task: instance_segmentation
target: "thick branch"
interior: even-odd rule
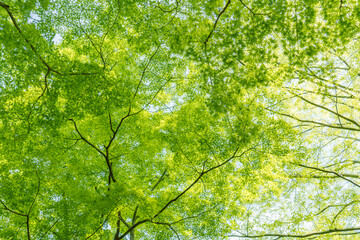
[[[117,181],[114,177],[112,166],[112,164],[109,159],[109,154],[108,150],[110,149],[106,148],[106,155],[105,159],[109,170],[109,186],[111,183],[110,179],[115,183]]]
[[[72,121],[74,125],[74,127],[76,131],[82,140],[87,143],[87,144],[93,148],[105,158],[109,171],[109,178],[114,182],[116,182],[116,180],[114,177],[114,176],[110,160],[109,159],[108,147],[106,146],[105,145],[106,152],[104,153],[97,147],[85,138],[81,133],[77,127],[76,123],[73,119],[69,119],[69,121]],[[109,184],[111,183],[109,180]]]
[[[27,215],[26,218],[26,222],[27,232],[27,236],[28,240],[32,239],[31,238],[30,231],[30,224],[29,220],[30,222],[29,215]]]
[[[118,217],[121,222],[127,227],[130,228],[131,227],[121,215],[121,214],[120,210],[118,213]]]
[[[13,210],[9,209],[5,203],[0,199],[0,203],[3,205],[4,209],[14,214],[19,216],[23,216],[26,217],[27,215]]]
[[[52,69],[49,65],[42,57],[37,51],[33,45],[30,42],[24,35],[17,23],[17,22],[11,11],[9,6],[5,4],[0,2],[0,6],[4,8],[7,12],[10,17],[13,24],[17,30],[23,38],[29,45],[32,50],[44,65],[50,70],[56,73],[60,74],[60,73]]]
[[[133,225],[135,224],[138,217],[137,214],[138,208],[139,206],[137,205],[134,211],[133,217],[132,220],[132,225]],[[133,229],[130,233],[130,240],[134,240],[135,238],[135,229]]]

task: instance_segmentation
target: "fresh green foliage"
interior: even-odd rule
[[[237,237],[281,236],[272,233],[285,229],[281,223],[265,221],[249,222],[253,217],[277,207],[276,199],[285,199],[283,207],[296,201],[297,211],[279,210],[278,216],[286,215],[293,223],[284,237],[298,236],[311,230],[322,231],[324,236],[340,231],[330,231],[335,225],[344,228],[356,223],[356,214],[344,208],[342,222],[331,221],[332,211],[320,216],[300,204],[325,207],[341,201],[348,206],[359,201],[354,190],[336,182],[348,178],[330,171],[352,169],[352,164],[344,163],[337,157],[332,158],[342,169],[323,170],[321,176],[315,176],[308,170],[318,170],[325,161],[313,158],[320,148],[314,141],[326,141],[334,134],[343,135],[345,143],[335,142],[331,154],[336,155],[349,146],[359,128],[355,118],[348,119],[356,105],[358,84],[352,82],[357,76],[356,50],[359,9],[356,1],[247,1],[197,1],[144,1],[140,0],[118,1],[107,0],[85,1],[10,0],[0,3],[0,82],[0,239],[223,239],[242,231]],[[294,128],[301,117],[292,113],[295,108],[311,126],[321,126],[307,135],[301,134],[302,128]],[[333,90],[340,89],[347,94],[340,102],[336,91],[336,111],[325,105],[334,99]],[[321,194],[306,196],[307,191],[321,186]],[[319,123],[312,119],[313,115],[337,123]],[[339,59],[350,78],[337,71]],[[293,197],[295,191],[301,192],[306,198]],[[351,66],[344,59],[350,56],[354,58]],[[304,218],[313,225],[299,225]],[[357,147],[347,157],[356,157]],[[329,196],[340,189],[339,197]],[[324,113],[308,108],[309,104]]]

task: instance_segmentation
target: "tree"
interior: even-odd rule
[[[357,11],[356,4],[345,3],[276,1],[228,1],[54,1],[17,1],[1,2],[1,92],[1,170],[0,193],[1,213],[0,238],[12,239],[220,239],[230,235],[247,220],[247,207],[268,204],[273,197],[282,195],[287,188],[287,172],[295,168],[293,163],[302,164],[308,149],[302,138],[287,120],[279,118],[275,113],[278,109],[268,108],[269,103],[277,103],[283,96],[282,88],[305,66],[304,62],[315,61],[330,48],[343,49],[356,37]],[[295,89],[287,89],[291,94],[304,99]],[[317,103],[311,98],[308,103]],[[294,83],[291,87],[302,87]]]

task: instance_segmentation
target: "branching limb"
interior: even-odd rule
[[[108,149],[110,148],[112,143],[115,139],[117,134],[125,119],[126,119],[129,117],[136,115],[140,113],[148,107],[167,83],[171,80],[171,76],[158,90],[146,105],[140,110],[134,113],[131,113],[132,107],[130,103],[130,105],[127,113],[120,121],[115,130],[113,130],[111,122],[111,126],[113,134],[110,139],[110,140],[106,146],[104,147]],[[135,98],[138,91],[139,85],[140,85],[142,80],[140,80],[133,98]],[[146,67],[143,72],[144,75],[147,67]],[[147,66],[150,64],[151,60],[150,59]],[[152,57],[155,56],[156,52],[155,52]],[[109,117],[111,120],[110,114]]]
[[[31,49],[34,53],[40,60],[45,66],[48,70],[50,73],[50,71],[55,73],[59,75],[94,75],[99,73],[69,73],[67,74],[61,73],[50,66],[45,60],[38,52],[34,46],[35,45],[31,44],[28,38],[26,38],[18,24],[11,10],[10,11],[10,6],[1,2],[0,3],[0,7],[1,7],[6,10],[13,24],[21,36],[30,47]]]
[[[132,107],[131,102],[127,113],[124,117],[122,117],[115,130],[113,129],[112,124],[110,113],[109,116],[110,126],[111,130],[113,133],[107,145],[105,145],[105,148],[108,150],[111,146],[117,135],[117,134],[125,119],[127,119],[127,118],[138,114],[145,110],[153,101],[166,84],[173,78],[171,76],[158,90],[146,105],[140,110],[134,113],[131,113]],[[143,72],[142,78],[143,78],[144,74],[145,74],[146,70],[151,62],[152,59],[156,54],[160,47],[160,45],[154,54],[153,54],[145,68]],[[136,91],[133,97],[134,98],[136,97],[138,90],[142,80],[141,78],[138,84]],[[105,159],[107,155],[107,159],[109,159],[109,156],[107,152]]]
[[[353,201],[347,204],[344,204],[340,211],[335,215],[332,221],[330,226],[332,227],[334,224],[336,220],[345,209],[357,202],[359,201]]]
[[[321,105],[315,103],[301,96],[294,93],[292,93],[292,94],[306,102],[314,106],[322,109],[333,114],[338,117],[347,121],[353,124],[359,128],[360,130],[360,124],[355,121],[354,120],[347,117],[339,113]],[[341,126],[342,128],[342,125]]]
[[[19,33],[26,42],[30,47],[35,54],[46,67],[47,69],[56,73],[60,74],[60,73],[50,67],[49,65],[37,51],[33,45],[30,42],[24,35],[17,22],[13,14],[10,9],[10,6],[7,5],[1,2],[0,1],[0,6],[5,9],[10,17],[13,24]]]
[[[120,210],[118,213],[118,217],[121,222],[128,228],[130,228],[131,227],[122,216]]]
[[[291,118],[300,122],[306,123],[310,123],[318,125],[318,126],[332,128],[336,129],[340,129],[352,131],[360,131],[360,129],[358,128],[349,127],[334,125],[329,124],[315,121],[310,120],[306,120],[300,119],[291,115],[283,113],[278,112],[268,108],[264,108],[267,110],[279,115]]]
[[[252,150],[256,147],[252,147],[242,152],[241,154],[237,155],[239,148],[236,149],[232,155],[232,156],[225,160],[220,164],[219,164],[200,173],[198,177],[185,189],[175,197],[169,201],[150,219],[145,219],[136,223],[129,228],[125,233],[115,240],[123,239],[126,236],[137,227],[145,223],[154,222],[155,217],[156,218],[163,212],[173,203],[175,202],[189,191],[196,183],[200,181],[203,176],[212,171],[221,167],[232,160],[233,159],[242,157],[244,155],[251,150]]]
[[[82,140],[87,143],[87,144],[93,148],[99,153],[106,158],[106,155],[97,147],[86,139],[80,132],[77,127],[76,122],[72,119],[67,119],[72,122],[73,122],[74,127],[76,131]]]
[[[0,202],[3,206],[5,210],[10,212],[16,215],[26,217],[27,215],[28,214],[24,214],[20,212],[12,210],[13,209],[8,208],[6,204],[0,199]]]
[[[112,162],[110,162],[109,155],[109,148],[106,148],[106,151],[105,158],[109,171],[109,185],[111,184],[111,180],[115,183],[116,181],[117,183],[117,181],[114,176],[112,166]]]
[[[103,64],[103,69],[104,71],[106,67],[106,63],[101,50],[101,45],[99,50],[98,48],[92,39],[89,35],[82,27],[80,23],[79,22],[79,26],[78,26],[89,40],[91,44],[94,48],[95,50],[99,55]]]
[[[154,215],[152,219],[155,219],[173,203],[175,202],[182,196],[192,188],[203,176],[212,171],[221,167],[235,158],[237,158],[241,157],[248,152],[254,148],[255,147],[253,147],[244,151],[239,155],[238,156],[236,155],[239,149],[240,148],[237,148],[231,157],[224,161],[222,163],[210,168],[205,171],[201,172],[197,178],[184,190],[174,198],[169,201],[164,207],[160,209],[158,213]]]
[[[216,26],[221,16],[226,10],[230,4],[231,0],[228,0],[228,1],[225,6],[219,14],[218,13],[217,19],[216,19],[212,29],[204,42],[205,47],[208,42],[213,33],[216,28]]]
[[[116,225],[117,226],[116,231],[114,238],[114,240],[118,239],[120,234],[120,218],[121,214],[119,210],[118,215],[118,217]]]
[[[34,199],[31,204],[30,203],[29,209],[26,214],[16,211],[13,210],[7,207],[7,206],[0,198],[0,203],[3,205],[4,209],[14,214],[19,216],[26,217],[26,221],[27,239],[29,240],[31,239],[30,228],[30,214],[33,207],[38,196],[40,189],[40,184],[41,184],[39,176],[37,174],[38,180],[38,182],[37,191],[35,195]]]
[[[137,214],[138,208],[139,206],[137,205],[134,211],[133,217],[132,220],[132,225],[133,225],[135,224],[138,217]],[[130,240],[134,240],[135,238],[135,227],[130,233]]]
[[[113,180],[111,181],[116,182],[116,180],[113,173],[112,166],[112,165],[109,159],[109,151],[108,153],[109,147],[105,146],[106,151],[105,153],[102,151],[92,143],[85,138],[81,133],[77,127],[76,123],[73,119],[69,119],[69,121],[72,121],[74,125],[74,127],[76,131],[82,140],[87,143],[87,144],[93,148],[105,158],[109,171],[109,186],[111,182],[110,180]]]
[[[359,187],[360,189],[360,185],[357,183],[348,178],[337,172],[329,170],[327,170],[315,167],[307,166],[302,164],[298,164],[296,163],[294,164],[305,168],[306,168],[315,170],[327,173],[333,174],[346,181],[349,182],[357,187]]]
[[[284,237],[293,238],[307,238],[313,236],[318,236],[327,234],[338,233],[350,232],[359,231],[360,229],[360,227],[352,227],[354,228],[332,229],[331,229],[323,231],[315,232],[304,234],[298,234],[300,235],[294,234],[269,234],[251,235],[247,235],[243,234],[242,236],[234,235],[230,235],[229,237],[249,238],[258,238],[271,237],[286,238]],[[360,234],[360,232],[358,232],[354,234]]]
[[[151,222],[151,220],[150,219],[147,219],[140,221],[135,224],[129,228],[126,232],[116,239],[115,240],[125,239],[123,238],[128,235],[131,231],[140,225],[144,224],[145,223]]]

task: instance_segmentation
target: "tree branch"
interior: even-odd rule
[[[360,129],[359,128],[355,128],[342,126],[333,125],[320,122],[310,120],[306,120],[300,119],[291,115],[283,113],[278,112],[270,109],[268,108],[264,108],[267,110],[279,115],[291,118],[300,122],[308,123],[312,123],[320,126],[325,127],[337,129],[340,129],[352,131],[360,131]]]
[[[357,187],[359,187],[360,189],[360,185],[350,179],[347,178],[341,174],[334,171],[327,170],[315,167],[308,166],[301,164],[293,163],[296,165],[306,168],[315,170],[327,173],[333,174],[345,180],[345,181],[349,182]]]
[[[0,203],[3,205],[4,209],[16,215],[26,217],[27,215],[13,210],[9,209],[5,203],[0,199]]]
[[[156,218],[163,212],[173,203],[175,202],[185,194],[206,174],[216,169],[221,167],[233,159],[241,157],[249,151],[255,148],[253,147],[250,148],[244,151],[239,155],[236,155],[239,149],[238,147],[234,152],[231,157],[224,161],[220,164],[213,167],[205,171],[202,171],[199,175],[190,185],[174,198],[167,202],[158,212],[150,219],[145,219],[136,223],[127,230],[123,235],[116,239],[117,240],[122,239],[134,229],[138,226],[143,224],[145,223],[152,222]]]
[[[58,218],[47,230],[40,238],[40,240],[44,238],[47,234],[58,222],[63,216],[62,216]]]
[[[143,70],[141,78],[136,88],[136,90],[134,94],[133,98],[135,98],[138,92],[141,82],[142,82],[145,75],[146,71],[150,64],[153,59],[158,52],[158,49],[159,51],[161,45],[159,45],[155,51],[151,56],[149,60],[145,66],[144,70]]]
[[[146,105],[140,110],[134,113],[128,115],[131,116],[136,115],[138,114],[147,108],[152,102],[163,88],[167,83],[171,81],[172,77],[170,77],[157,91]]]
[[[85,240],[89,239],[99,231],[108,220],[110,216],[113,211],[112,209],[107,215],[104,221],[103,222],[92,234],[85,238]]]
[[[99,153],[106,158],[106,155],[98,148],[93,144],[90,142],[84,137],[83,136],[78,129],[76,123],[73,119],[68,119],[68,120],[73,122],[74,127],[76,131],[82,140],[87,143],[87,144],[93,148]]]
[[[323,231],[315,232],[304,234],[298,234],[300,235],[294,234],[271,234],[251,235],[247,235],[243,234],[243,236],[233,235],[228,236],[230,237],[249,238],[256,238],[273,237],[277,237],[281,238],[285,237],[294,238],[306,238],[308,237],[322,235],[334,233],[348,232],[355,231],[359,231],[360,229],[360,227],[352,227],[354,228],[332,229],[331,229]],[[359,234],[360,234],[360,232],[356,233]]]
[[[250,8],[241,0],[239,0],[243,6],[249,10],[253,16],[260,15],[267,15],[269,14],[260,13],[256,13]]]
[[[152,191],[156,190],[155,189],[158,185],[164,178],[166,173],[167,173],[167,167],[162,174],[159,179],[151,190]]]
[[[30,42],[25,36],[19,26],[11,10],[10,11],[10,6],[0,2],[0,7],[4,8],[7,12],[13,24],[21,36],[30,47],[35,54],[45,66],[48,70],[49,71],[53,72],[59,75],[94,75],[99,73],[74,73],[64,74],[52,68],[45,60],[37,51],[33,44],[30,43]]]
[[[332,110],[328,108],[323,106],[310,101],[299,95],[294,93],[292,93],[292,94],[306,102],[312,105],[322,109],[331,113],[338,117],[339,117],[347,121],[352,123],[358,127],[359,127],[360,130],[360,124],[359,124],[355,121]]]
[[[176,236],[178,240],[180,240],[180,238],[178,234],[175,229],[174,229],[170,223],[162,222],[156,222],[152,221],[152,223],[159,225],[163,225],[168,227],[171,231],[173,231]]]
[[[231,1],[232,0],[228,0],[228,1],[225,6],[219,14],[218,13],[217,19],[216,19],[212,29],[204,42],[205,47],[206,45],[213,33],[219,20],[221,16],[225,11],[228,7]]]
[[[202,171],[196,179],[184,190],[174,198],[172,199],[162,208],[160,210],[157,214],[154,215],[152,219],[155,219],[174,202],[175,202],[182,196],[192,188],[204,175],[216,169],[221,167],[235,158],[242,157],[244,154],[253,149],[253,147],[244,151],[238,156],[236,156],[237,151],[238,153],[239,148],[236,149],[232,156],[220,164],[213,167],[205,171]]]

